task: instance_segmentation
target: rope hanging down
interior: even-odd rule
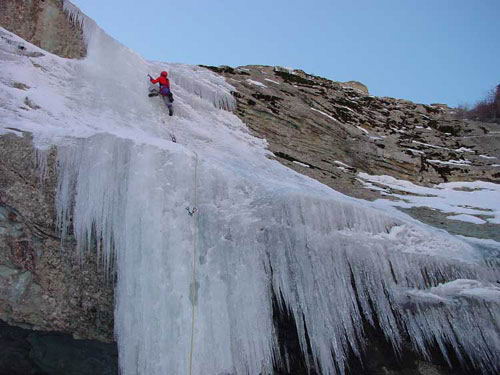
[[[186,207],[189,216],[193,217],[193,232],[194,240],[193,238],[192,267],[192,277],[190,290],[191,296],[192,311],[191,318],[191,328],[190,349],[188,361],[189,365],[188,374],[192,375],[192,364],[194,348],[194,335],[196,312],[196,296],[197,292],[196,287],[196,255],[198,236],[198,227],[197,216],[198,215],[194,216],[197,211],[198,200],[197,191],[197,178],[198,160],[198,156],[195,151],[194,185],[194,207],[192,208]]]

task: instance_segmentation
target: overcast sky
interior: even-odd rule
[[[288,66],[338,81],[356,80],[366,84],[373,95],[403,98],[423,103],[446,103],[453,106],[477,101],[491,88],[500,83],[500,0],[265,0],[162,0],[139,1],[135,0],[72,0],[112,36],[147,59],[194,64],[238,66],[252,64]]]

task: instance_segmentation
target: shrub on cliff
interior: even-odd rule
[[[495,122],[500,123],[500,84],[488,92],[485,98],[476,103],[471,109],[466,105],[462,105],[457,108],[457,113],[460,118],[464,118],[483,121],[491,121]]]

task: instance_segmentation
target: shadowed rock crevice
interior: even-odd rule
[[[11,326],[0,320],[0,375],[113,375],[118,374],[118,356],[116,344],[106,344],[101,342],[88,340],[75,340],[70,335],[51,332],[40,332]]]

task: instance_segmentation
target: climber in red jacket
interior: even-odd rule
[[[170,82],[168,78],[168,73],[163,70],[158,78],[154,79],[150,76],[149,77],[152,84],[159,83],[160,87],[159,93],[162,97],[162,98],[166,105],[169,111],[169,115],[172,116],[173,114],[173,95],[170,89]]]

